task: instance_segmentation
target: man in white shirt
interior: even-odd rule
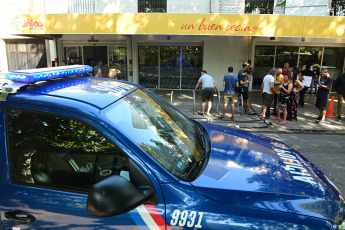
[[[261,116],[264,120],[266,112],[267,108],[271,106],[274,94],[274,76],[276,72],[276,69],[272,68],[264,78],[261,87],[261,92],[263,100],[262,110],[261,112]]]

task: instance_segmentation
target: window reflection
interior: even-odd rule
[[[160,164],[175,176],[181,179],[186,175],[194,162],[199,158],[202,147],[196,131],[196,125],[191,121],[185,117],[166,102],[149,91],[143,89],[135,91],[116,103],[113,108],[106,112],[106,117],[112,121],[119,129],[129,137]],[[198,166],[196,170],[201,170]]]
[[[18,183],[26,183],[51,187],[83,191],[87,191],[97,182],[102,180],[111,175],[125,175],[129,176],[128,158],[117,148],[111,143],[106,140],[101,134],[90,127],[83,124],[75,120],[52,115],[16,110],[10,110],[8,114],[9,116],[9,148],[11,163],[13,170],[13,180]]]

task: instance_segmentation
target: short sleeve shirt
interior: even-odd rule
[[[249,83],[247,83],[243,85],[240,84],[241,79],[243,82],[244,82],[248,80],[248,76],[244,76],[243,74],[239,76],[238,75],[238,80],[241,88],[242,87],[248,87],[249,85]]]
[[[325,85],[331,89],[326,89],[322,87],[319,87],[317,93],[317,98],[319,98],[323,100],[327,100],[329,96],[329,94],[331,90],[333,82],[333,79],[330,77],[326,77],[328,78],[322,78],[320,82],[323,85]]]
[[[225,83],[224,94],[233,94],[235,93],[236,85],[237,81],[238,83],[238,79],[236,75],[232,74],[226,74],[224,77],[223,82]]]
[[[202,83],[201,84],[202,90],[206,88],[214,88],[214,81],[213,77],[209,76],[211,75],[205,74],[199,78],[198,82]]]
[[[274,83],[274,77],[271,75],[266,75],[263,80],[263,93],[272,94],[271,88],[270,87],[270,83]]]
[[[278,77],[276,76],[274,76],[275,79],[274,83],[277,83],[282,84],[284,81],[284,77],[281,73]],[[278,89],[278,85],[274,85],[274,92],[277,94],[281,93],[280,92],[279,87]]]

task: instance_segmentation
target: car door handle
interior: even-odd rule
[[[5,216],[8,220],[20,223],[28,223],[36,221],[36,218],[32,215],[24,211],[20,210],[13,210],[15,211],[4,212]]]

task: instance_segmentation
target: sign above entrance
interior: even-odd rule
[[[153,34],[186,35],[224,35],[247,36],[294,37],[322,37],[345,38],[345,17],[339,17],[294,16],[278,15],[261,15],[239,14],[141,14],[57,14],[35,15],[18,15],[11,19],[7,18],[1,21],[7,22],[0,33],[11,34]]]

